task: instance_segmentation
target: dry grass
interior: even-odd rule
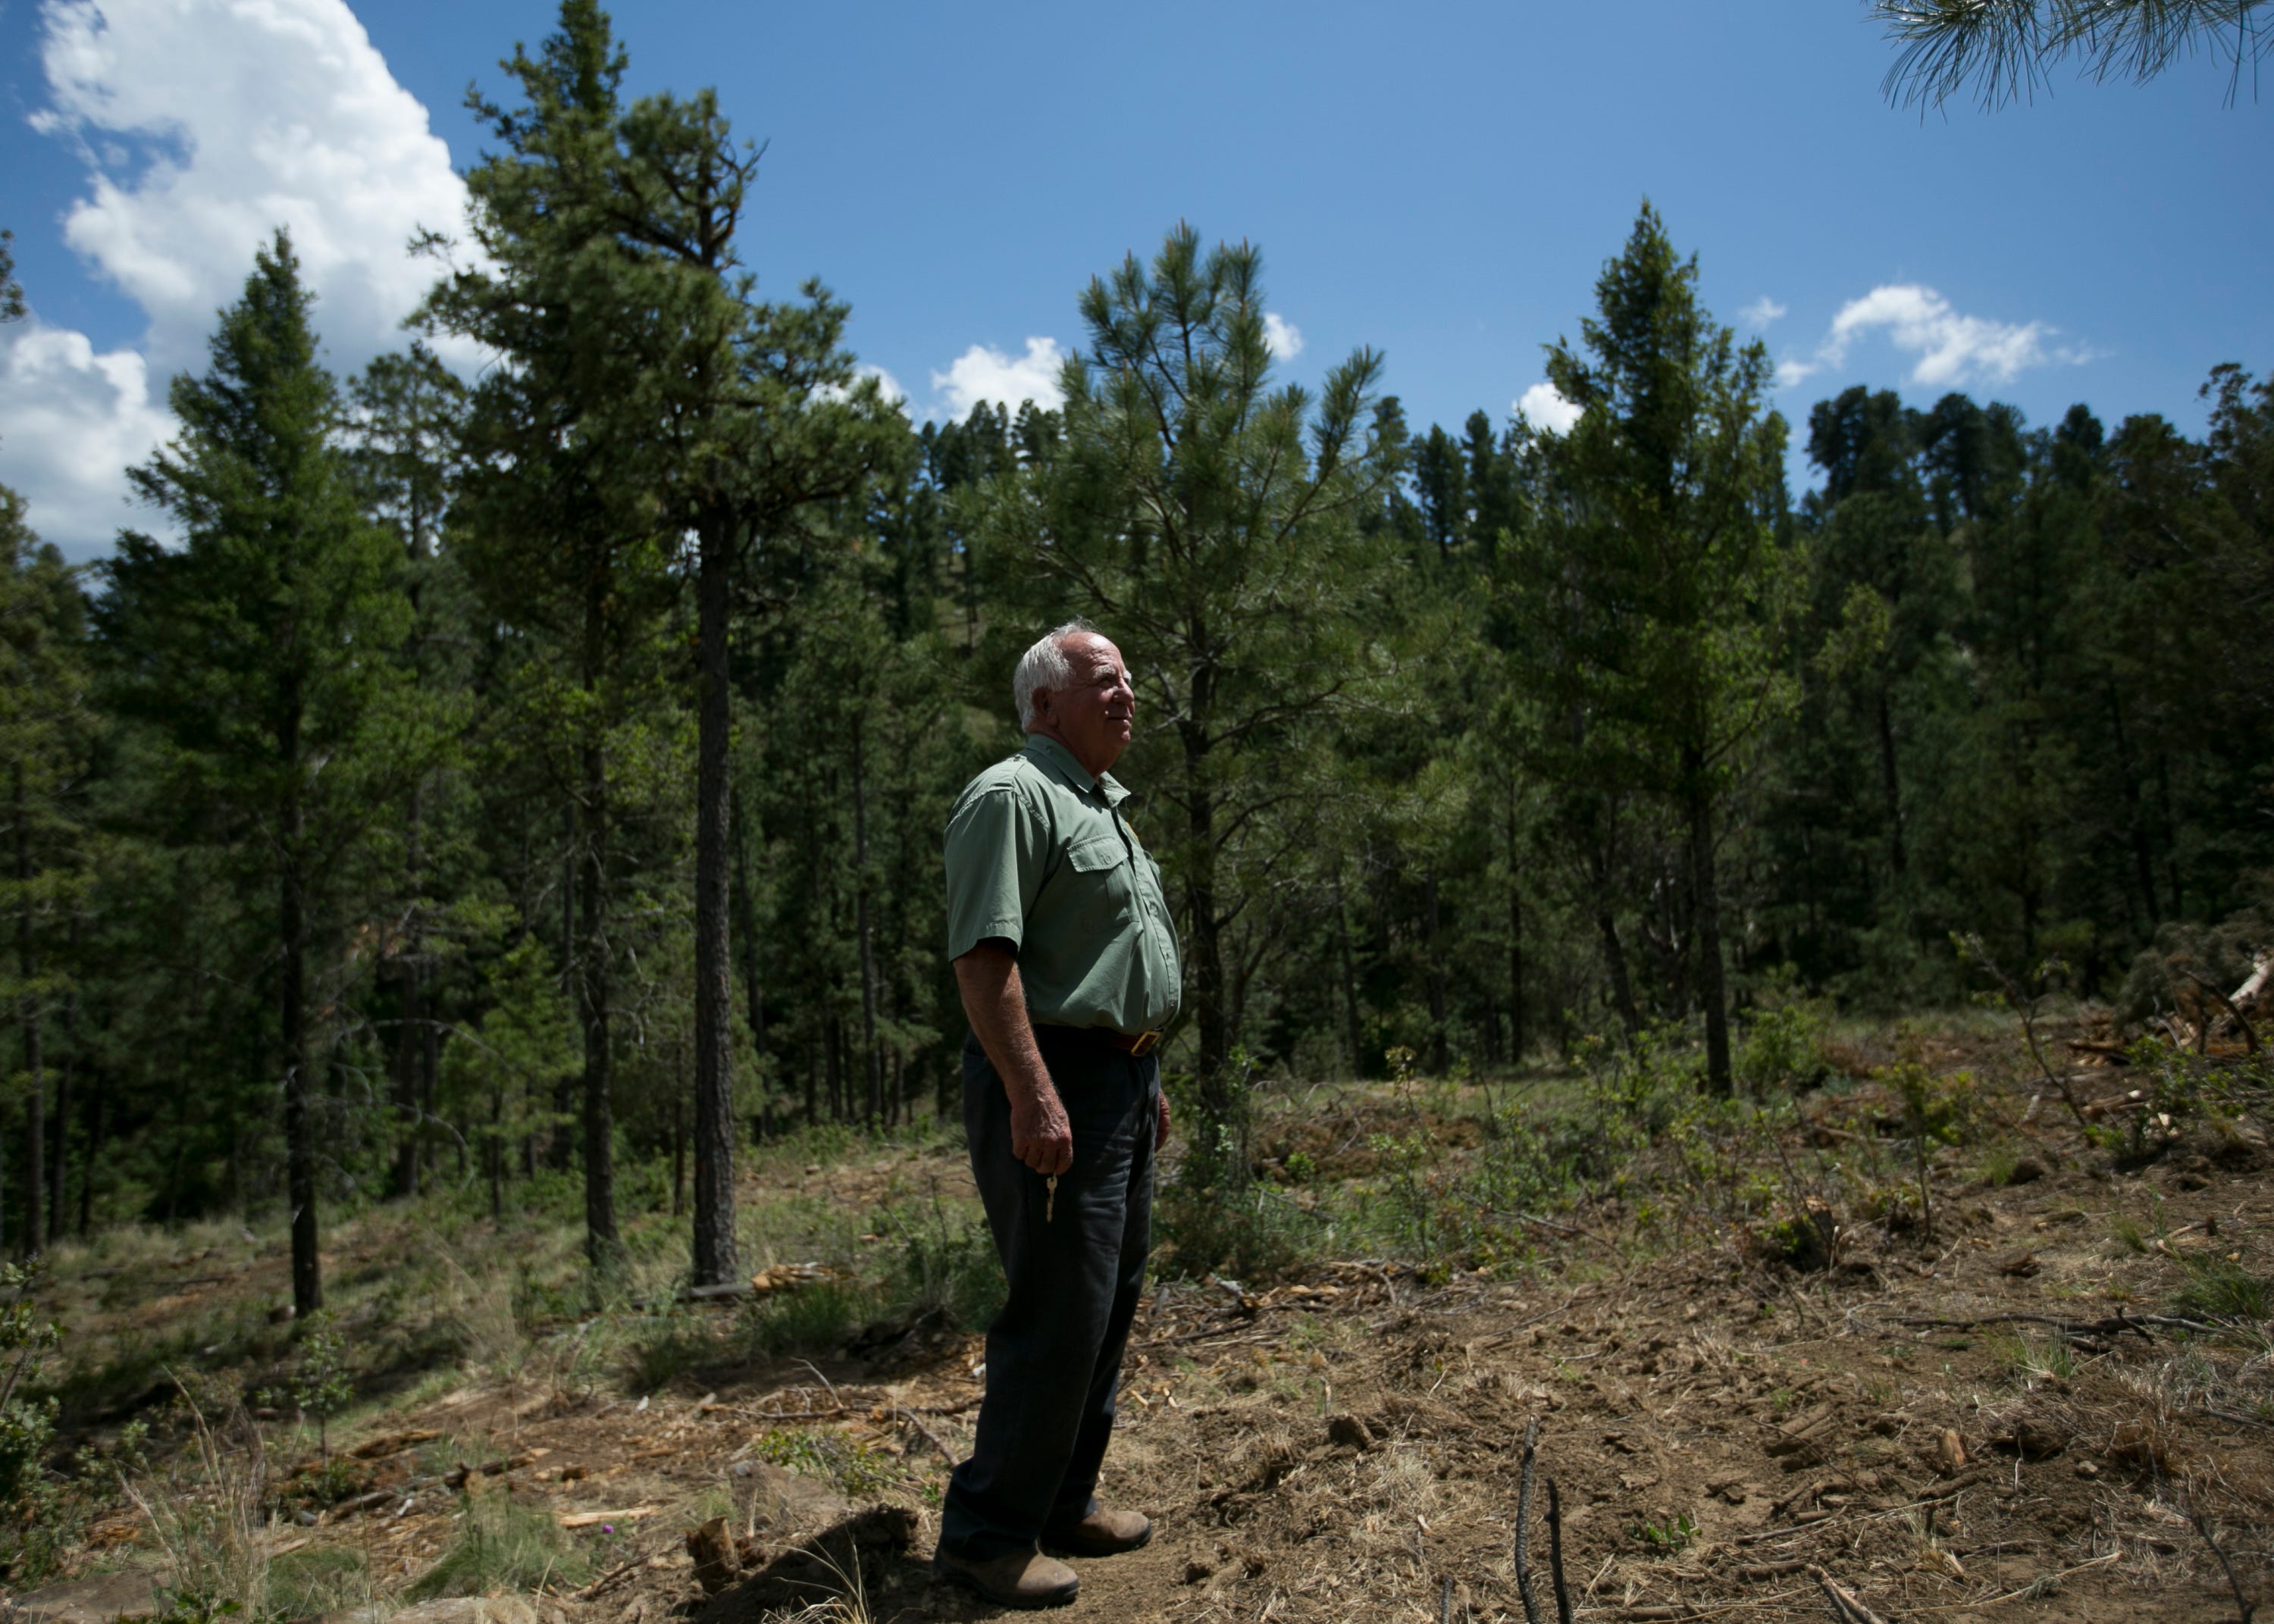
[[[165,1587],[182,1606],[207,1617],[224,1608],[245,1620],[260,1620],[267,1610],[271,1546],[266,1526],[267,1453],[258,1430],[240,1408],[216,1430],[184,1389],[183,1399],[193,1424],[190,1446],[166,1480],[121,1481],[124,1491],[146,1520],[165,1562]]]

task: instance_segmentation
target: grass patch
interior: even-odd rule
[[[552,1582],[576,1584],[585,1576],[586,1562],[547,1510],[517,1505],[503,1492],[471,1498],[461,1515],[458,1537],[453,1547],[403,1592],[409,1600],[531,1590]]]
[[[832,1280],[772,1295],[747,1307],[738,1318],[737,1335],[749,1350],[764,1356],[806,1355],[832,1351],[842,1346],[855,1330],[863,1326],[881,1305],[877,1292],[862,1282]]]
[[[1985,1349],[1995,1365],[2017,1385],[2028,1386],[2052,1380],[2066,1381],[2074,1376],[2075,1368],[2074,1350],[2065,1338],[2056,1335],[2039,1339],[2017,1333],[1994,1334],[1985,1340]]]
[[[272,1614],[282,1619],[307,1619],[333,1611],[367,1604],[374,1597],[364,1551],[350,1545],[327,1545],[290,1552],[271,1560],[267,1580],[267,1601]]]
[[[2274,1317],[2274,1289],[2267,1281],[2234,1262],[2220,1257],[2191,1256],[2183,1261],[2188,1278],[2174,1299],[2180,1311],[2218,1320],[2262,1321]]]

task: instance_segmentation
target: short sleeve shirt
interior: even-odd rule
[[[1049,1025],[1107,1027],[1130,1034],[1165,1027],[1179,1006],[1180,973],[1178,948],[1157,866],[1119,808],[1129,793],[1108,774],[1093,778],[1057,740],[1030,733],[1024,749],[983,771],[966,786],[949,816],[945,839],[950,957],[957,959],[990,937],[1007,940],[1016,954],[1031,1019]]]

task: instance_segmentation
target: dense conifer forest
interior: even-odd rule
[[[280,230],[171,397],[181,434],[132,477],[166,542],[129,530],[101,565],[68,568],[15,496],[0,491],[0,748],[6,814],[0,1242],[18,1252],[121,1221],[290,1212],[298,1307],[320,1304],[322,1225],[439,1180],[484,1190],[493,1209],[573,1189],[602,1263],[628,1205],[687,1214],[697,1283],[734,1277],[734,1156],[802,1123],[892,1124],[952,1107],[961,1021],[944,944],[939,830],[964,778],[1017,745],[1007,677],[1017,651],[1052,623],[1087,615],[1120,643],[1140,682],[1139,737],[1119,771],[1178,907],[1188,981],[1167,1066],[1208,1147],[1237,1145],[1249,1090],[1269,1077],[1502,1074],[1594,1040],[1697,1044],[1709,1089],[1743,1088],[1747,1038],[1798,1006],[1891,1015],[2052,987],[2150,1019],[2247,974],[2274,899],[2274,381],[2206,357],[2202,432],[2112,405],[2035,425],[1998,401],[1850,388],[1790,423],[1771,404],[1772,364],[1700,304],[1697,264],[1646,202],[1547,372],[1578,417],[1563,432],[1480,410],[1453,426],[1409,421],[1382,355],[1360,350],[1307,391],[1274,378],[1260,253],[1178,227],[1077,292],[1086,335],[1057,410],[1011,401],[919,425],[855,366],[844,305],[820,282],[767,303],[735,257],[757,164],[709,95],[623,95],[624,56],[589,0],[568,0],[559,34],[506,65],[462,233],[426,243],[436,280],[404,350],[346,378],[325,368],[323,321]],[[425,343],[480,344],[496,363],[463,377]]]

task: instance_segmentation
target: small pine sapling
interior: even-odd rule
[[[320,1311],[305,1320],[298,1340],[298,1356],[289,1376],[281,1385],[263,1389],[258,1396],[260,1402],[279,1407],[289,1405],[299,1412],[303,1424],[312,1417],[319,1431],[320,1462],[328,1466],[328,1421],[343,1410],[354,1395],[344,1342],[330,1312]]]

